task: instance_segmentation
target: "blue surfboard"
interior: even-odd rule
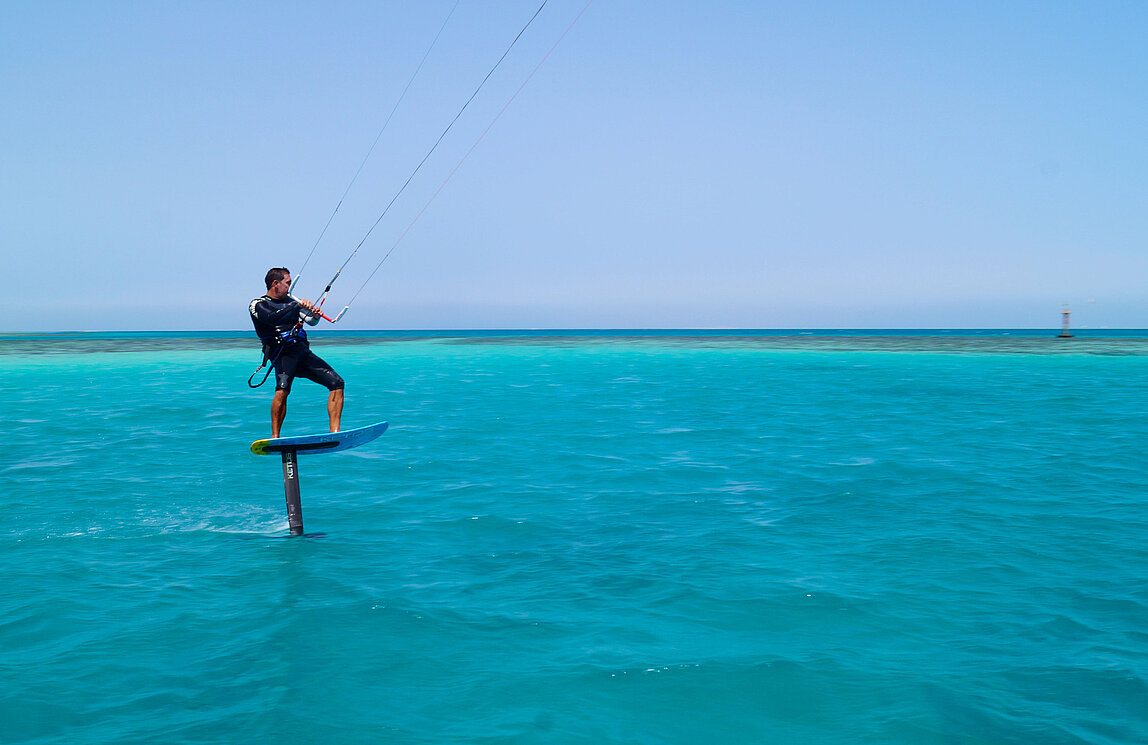
[[[257,455],[266,455],[292,451],[302,454],[330,453],[348,449],[370,442],[380,436],[388,427],[387,421],[340,432],[256,440],[251,445],[251,451]]]

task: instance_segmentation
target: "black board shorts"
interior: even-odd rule
[[[307,348],[302,348],[297,351],[289,346],[276,360],[274,364],[276,375],[276,391],[283,390],[289,392],[294,378],[302,377],[320,384],[332,391],[344,389],[344,380],[335,372],[331,366]]]

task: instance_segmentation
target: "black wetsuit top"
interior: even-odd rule
[[[284,339],[284,335],[290,333],[299,322],[302,309],[297,300],[286,296],[279,300],[266,295],[251,301],[249,310],[256,333],[262,342],[265,356],[270,360]],[[306,331],[300,326],[292,338],[292,343],[302,343],[307,349]]]
[[[288,297],[278,300],[266,295],[251,301],[249,309],[255,331],[262,342],[265,361],[271,360],[276,372],[276,390],[290,390],[292,381],[297,376],[307,378],[332,390],[344,388],[344,381],[329,365],[310,350],[305,331],[298,323],[302,309],[297,301]]]

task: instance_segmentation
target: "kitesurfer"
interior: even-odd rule
[[[271,360],[276,376],[276,388],[271,407],[272,438],[278,438],[286,413],[288,397],[294,377],[303,377],[329,388],[328,411],[331,432],[339,432],[344,396],[344,381],[331,366],[310,350],[303,325],[317,323],[319,310],[309,301],[290,296],[291,278],[288,268],[278,267],[268,270],[265,279],[267,294],[250,301],[249,310],[255,331],[262,342],[265,361]]]

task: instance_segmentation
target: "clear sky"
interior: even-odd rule
[[[342,328],[803,327],[1056,327],[1065,301],[1079,326],[1148,327],[1148,42],[1148,2],[907,2],[596,0],[396,247],[399,237],[583,7],[586,0],[551,1],[368,240],[332,290],[327,309],[340,309],[392,245],[394,252],[347,313]],[[0,268],[10,310],[0,316],[0,331],[242,329],[267,267],[299,268],[455,0],[407,2],[48,2],[0,3]],[[315,298],[542,0],[462,0],[303,275],[297,294]]]

